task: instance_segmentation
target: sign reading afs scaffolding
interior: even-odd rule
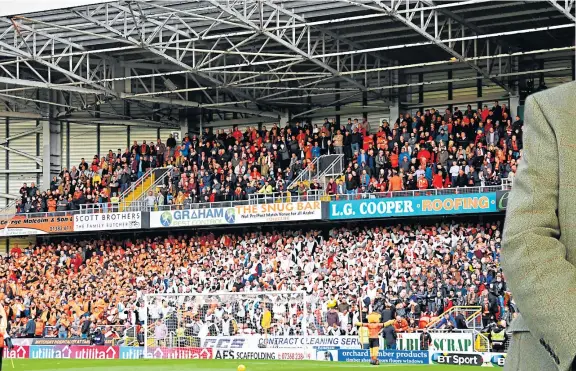
[[[74,222],[72,216],[47,216],[31,217],[24,215],[16,215],[14,217],[0,220],[0,237],[18,236],[27,235],[36,235],[51,234],[68,233],[74,231]]]
[[[74,232],[91,231],[119,230],[128,229],[140,229],[142,226],[142,221],[141,212],[117,212],[113,213],[81,214],[74,215]]]

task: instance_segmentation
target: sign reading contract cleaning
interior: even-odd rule
[[[86,214],[80,214],[74,215],[74,232],[90,231],[111,230],[136,229],[141,229],[142,225],[142,221],[141,212],[116,212],[114,213]]]
[[[321,219],[322,215],[320,201],[312,201],[308,202],[275,203],[240,206],[236,206],[236,223],[267,223],[276,222],[295,221],[314,220]]]
[[[393,217],[414,216],[441,215],[476,213],[497,212],[498,208],[496,204],[496,192],[490,193],[464,194],[425,196],[385,198],[372,198],[359,200],[339,201],[330,202],[329,209],[329,219],[333,220],[348,219]]]

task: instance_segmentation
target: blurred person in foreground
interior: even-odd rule
[[[501,259],[504,273],[521,312],[512,323],[508,331],[512,334],[511,346],[506,360],[505,371],[557,370],[561,371],[576,370],[574,360],[576,353],[576,324],[573,311],[576,305],[576,214],[573,210],[576,197],[576,175],[573,170],[576,159],[576,137],[574,130],[573,104],[576,100],[576,84],[572,82],[531,96],[526,101],[525,115],[524,150],[508,203]]]
[[[7,315],[2,305],[0,305],[0,371],[2,370],[3,355],[5,346],[8,350],[12,350],[14,347],[10,338],[8,334],[8,329],[7,331],[8,326]]]

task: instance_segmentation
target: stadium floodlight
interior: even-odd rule
[[[308,295],[303,291],[264,291],[262,292],[241,292],[145,294],[139,304],[142,309],[139,320],[144,322],[142,329],[144,333],[144,358],[185,359],[195,359],[212,358],[212,349],[256,350],[269,347],[274,348],[273,339],[287,336],[300,339],[289,348],[306,350],[307,344],[310,303]]]

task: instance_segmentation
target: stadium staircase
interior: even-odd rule
[[[121,194],[120,198],[119,211],[126,211],[132,208],[129,206],[136,204],[136,202],[142,200],[150,190],[155,191],[157,187],[164,184],[165,178],[169,176],[170,172],[170,168],[156,168],[149,170],[140,178],[129,187],[126,191]]]
[[[342,174],[344,170],[344,155],[340,154],[335,155],[324,155],[314,158],[312,162],[303,170],[299,173],[295,179],[288,185],[287,189],[290,190],[297,187],[302,182],[308,187],[313,180],[318,180],[324,190],[330,177],[336,177]]]
[[[440,315],[436,318],[428,323],[426,327],[430,329],[435,327],[441,320],[445,316],[443,315],[450,314],[453,318],[459,313],[463,314],[465,318],[468,329],[481,330],[482,328],[482,314],[480,306],[454,306]]]
[[[488,334],[480,332],[483,328],[482,319],[482,312],[480,306],[455,306],[446,311],[436,318],[428,323],[427,328],[432,332],[437,332],[456,331],[464,333],[472,333],[474,340],[474,350],[480,352],[490,352],[490,342],[488,338]],[[459,313],[463,313],[468,329],[464,330],[451,330],[435,329],[435,327],[441,320],[445,314],[450,314],[453,318]]]
[[[16,208],[17,200],[15,199],[1,209],[0,210],[0,215],[12,215],[16,213]]]

